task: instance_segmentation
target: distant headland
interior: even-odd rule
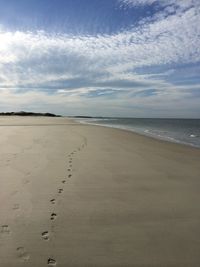
[[[61,115],[58,115],[50,113],[44,113],[30,112],[20,111],[18,112],[0,112],[0,116],[37,116],[52,117],[61,117]]]

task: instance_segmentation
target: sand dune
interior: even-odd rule
[[[28,266],[32,267],[57,266],[69,267],[96,266],[167,266],[182,267],[187,266],[200,267],[200,196],[199,192],[200,178],[200,149],[160,141],[145,137],[129,132],[101,127],[80,124],[65,118],[2,117],[0,121],[0,261],[0,267]]]

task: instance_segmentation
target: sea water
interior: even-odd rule
[[[78,120],[84,123],[88,123],[98,125],[123,129],[135,132],[156,138],[173,142],[180,143],[193,146],[200,148],[200,119],[158,119],[152,118],[154,119],[146,118],[89,118],[85,119]]]

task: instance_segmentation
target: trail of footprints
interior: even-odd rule
[[[50,203],[55,206],[56,202],[56,198],[60,196],[63,193],[64,189],[62,186],[63,186],[67,183],[68,179],[72,177],[73,159],[73,158],[77,152],[82,150],[87,144],[86,138],[85,140],[84,138],[84,143],[79,147],[73,151],[69,154],[68,155],[68,163],[67,176],[65,179],[61,180],[61,184],[58,189],[57,194],[58,192],[57,197],[51,199],[50,198]],[[30,260],[30,256],[29,254],[24,247],[21,246],[16,249],[18,256],[21,260],[25,262]],[[0,233],[5,235],[9,235],[11,232],[9,226],[10,225],[5,224],[1,226],[0,227]],[[49,231],[45,231],[41,233],[41,238],[45,241],[49,241],[50,239],[50,233]],[[47,266],[55,266],[57,265],[57,261],[53,258],[48,258],[47,261]],[[58,215],[57,214],[55,211],[52,211],[50,217],[51,222],[55,221]],[[13,208],[13,210],[19,209],[19,204],[15,204]],[[53,233],[53,224],[51,230]]]
[[[61,183],[57,190],[57,194],[55,198],[50,199],[50,203],[55,207],[56,202],[58,197],[62,197],[61,196],[64,190],[64,185],[68,182],[70,178],[72,178],[73,161],[73,157],[75,156],[77,152],[82,150],[87,144],[86,140],[84,140],[84,143],[79,147],[66,156],[68,156],[67,174],[66,178],[62,179],[61,182]],[[54,232],[53,231],[53,225],[52,225],[51,230],[49,233],[49,231],[44,231],[41,235],[41,236],[44,241],[48,241],[51,238],[50,232]],[[55,258],[48,258],[47,261],[47,266],[56,266],[57,264],[57,262]],[[50,215],[50,220],[53,222],[51,223],[53,224],[56,219],[57,219],[58,215],[54,209]]]

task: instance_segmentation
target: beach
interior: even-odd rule
[[[81,124],[69,118],[23,117],[0,117],[0,267],[21,267],[25,266],[36,267],[52,266],[73,267],[105,267],[109,266],[158,267],[162,266],[185,267],[200,267],[200,163],[200,149],[159,140],[122,130],[90,125]]]

